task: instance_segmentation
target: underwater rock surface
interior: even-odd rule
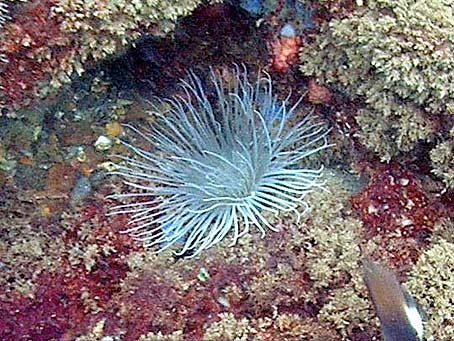
[[[2,0],[1,5],[0,53],[7,57],[0,64],[0,270],[0,339],[5,340],[282,340],[380,340],[381,328],[362,276],[361,262],[365,257],[390,269],[426,312],[425,340],[454,340],[452,293],[454,199],[451,183],[453,126],[449,106],[452,71],[448,64],[452,46],[444,34],[451,25],[450,1],[313,1],[309,0],[212,3],[185,2],[122,1]],[[134,156],[119,140],[127,140],[142,149],[150,146],[128,134],[124,124],[143,127],[155,124],[158,116],[149,113],[150,103],[160,105],[164,118],[169,109],[156,98],[188,98],[178,85],[191,69],[207,86],[212,68],[229,85],[232,65],[245,64],[250,85],[261,71],[269,73],[277,103],[287,100],[289,108],[303,97],[298,109],[286,121],[292,128],[304,119],[308,113],[331,127],[327,140],[335,145],[312,157],[297,167],[325,167],[322,186],[304,196],[312,210],[299,219],[291,212],[265,217],[279,233],[246,233],[232,249],[233,233],[189,260],[175,255],[176,244],[158,254],[122,233],[131,215],[107,215],[114,204],[105,197],[130,190],[118,179],[107,174],[115,169],[110,155]],[[406,54],[393,49],[389,60],[382,52],[394,46],[376,38],[388,27],[388,40],[421,47]],[[371,91],[386,83],[379,95],[370,99],[356,92],[358,86]],[[333,46],[321,51],[317,44],[335,39],[343,41],[341,52]],[[401,84],[398,79],[410,80],[414,76],[424,81],[422,96],[413,83]],[[342,69],[345,51],[358,72]],[[325,50],[333,59],[330,65],[316,58]],[[208,100],[217,99],[214,86],[204,88]],[[384,107],[398,103],[402,111],[383,111]],[[442,73],[430,59],[435,56],[445,67]],[[392,64],[397,60],[412,60],[409,72],[402,63]],[[363,44],[369,40],[379,42],[376,50]],[[247,7],[261,5],[255,12]],[[422,55],[419,66],[413,62]]]

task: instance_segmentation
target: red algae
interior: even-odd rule
[[[206,280],[197,279],[197,265],[193,264],[190,271],[182,275],[187,286],[183,288],[162,269],[147,270],[143,273],[136,274],[124,282],[128,289],[115,296],[115,303],[112,307],[114,313],[106,324],[106,333],[117,334],[123,330],[123,339],[127,341],[137,340],[141,335],[151,332],[169,334],[176,330],[183,330],[186,339],[201,339],[203,335],[205,326],[217,320],[219,313],[228,310],[227,306],[220,304],[221,290],[230,284],[241,285],[239,273],[241,272],[239,267],[226,264],[208,265],[206,271],[210,274]]]
[[[84,210],[79,218],[67,222],[71,227],[70,231],[64,234],[62,238],[67,246],[69,254],[64,254],[60,260],[60,264],[51,270],[42,272],[38,278],[34,279],[35,288],[30,297],[24,296],[15,291],[8,291],[2,295],[2,305],[0,313],[0,340],[32,340],[37,341],[53,339],[64,340],[71,340],[85,332],[110,309],[110,299],[122,289],[120,285],[129,269],[124,259],[127,254],[137,247],[126,237],[118,233],[125,222],[119,217],[107,219],[99,206],[89,206]],[[71,264],[70,249],[79,248],[83,257],[90,257],[77,264]],[[101,250],[93,255],[84,255],[83,252],[94,245]],[[92,258],[93,262],[88,269],[87,264]]]
[[[6,56],[8,61],[4,67],[0,80],[0,85],[5,93],[5,101],[6,105],[15,104],[22,104],[27,100],[32,99],[35,95],[37,82],[45,80],[49,73],[53,69],[69,56],[72,51],[68,39],[60,30],[58,20],[50,15],[50,8],[57,2],[50,0],[35,0],[18,13],[17,18],[4,26],[4,36],[2,45],[0,49]]]
[[[221,291],[229,285],[235,285],[241,288],[244,278],[239,277],[243,269],[239,266],[231,265],[226,263],[224,264],[218,264],[210,266],[207,270],[211,277],[205,282],[200,283],[192,288],[184,298],[184,304],[188,310],[187,320],[189,321],[184,330],[189,339],[200,339],[203,335],[205,325],[215,321],[219,313],[228,309],[220,303]],[[237,314],[244,309],[235,308]]]
[[[23,297],[12,299],[3,305],[0,322],[1,330],[1,338],[7,340],[30,339],[35,341],[48,340],[52,338],[61,340],[66,339],[72,339],[86,330],[90,325],[94,316],[90,316],[90,311],[83,296],[88,296],[100,309],[104,308],[113,294],[118,291],[120,282],[125,276],[127,268],[125,265],[113,260],[114,256],[98,260],[99,268],[88,274],[81,268],[68,271],[44,274],[37,281],[37,288],[33,299]]]
[[[310,79],[308,83],[308,90],[307,99],[310,103],[315,104],[327,104],[331,101],[332,95],[331,91],[326,87],[318,84],[317,83],[314,79]]]
[[[393,261],[397,264],[414,263],[424,247],[429,241],[437,217],[437,213],[431,200],[422,187],[416,180],[411,172],[402,169],[396,165],[381,167],[381,171],[373,177],[371,184],[355,195],[351,199],[352,206],[364,224],[365,239],[369,239],[377,236],[381,237],[381,247],[391,253],[394,257]]]
[[[379,173],[373,180],[372,184],[366,187],[359,193],[352,197],[351,201],[354,209],[358,212],[368,231],[371,235],[382,234],[392,231],[400,231],[403,237],[416,237],[421,233],[427,233],[431,231],[433,227],[435,218],[435,212],[431,207],[428,197],[409,171],[404,171],[395,167],[390,167]]]
[[[107,321],[106,332],[110,334],[116,334],[123,331],[124,335],[124,340],[135,340],[150,331],[161,331],[165,333],[173,332],[174,328],[181,328],[182,315],[184,313],[180,306],[182,295],[171,283],[156,283],[156,277],[149,274],[140,277],[136,283],[132,283],[128,285],[129,289],[127,293],[124,293],[117,297],[118,306],[113,306],[114,311],[118,310],[112,318]]]

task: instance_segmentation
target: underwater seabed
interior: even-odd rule
[[[373,273],[377,271],[402,302],[412,302],[424,311],[424,340],[454,340],[454,259],[452,175],[454,129],[452,125],[452,35],[448,34],[452,22],[449,1],[379,1],[210,1],[202,6],[200,0],[156,1],[73,2],[44,0],[22,1],[0,0],[0,284],[0,340],[150,341],[155,340],[344,340],[361,341],[382,339],[387,300],[381,301]],[[108,175],[118,170],[111,155],[134,156],[122,140],[144,149],[144,143],[127,134],[125,123],[140,127],[156,123],[156,115],[150,115],[150,101],[166,114],[170,106],[157,100],[176,96],[189,103],[192,98],[177,84],[192,71],[206,84],[211,67],[225,84],[234,84],[232,68],[245,68],[252,83],[259,70],[268,73],[278,104],[287,98],[289,107],[303,98],[289,122],[291,126],[310,113],[331,127],[326,142],[333,145],[306,160],[312,170],[324,164],[320,186],[314,186],[304,197],[311,209],[300,216],[293,211],[263,215],[277,233],[264,226],[265,236],[251,224],[250,231],[231,245],[235,237],[231,230],[223,239],[190,258],[173,253],[182,249],[178,242],[158,254],[159,247],[146,248],[123,231],[128,227],[129,214],[109,215],[117,202],[108,196],[132,191],[118,176]],[[394,55],[396,44],[410,44],[408,56]],[[266,119],[253,111],[253,122],[266,127]],[[235,159],[247,167],[254,163],[242,155]],[[244,151],[251,145],[242,140],[236,146]],[[206,88],[209,99],[216,97],[213,88]],[[266,133],[253,141],[268,141]],[[372,39],[374,50],[363,46]],[[435,32],[419,34],[430,27]]]
[[[127,221],[119,216],[106,218],[101,197],[93,198],[90,204],[74,214],[65,214],[60,222],[48,223],[46,230],[41,229],[43,218],[20,217],[16,214],[4,215],[1,226],[10,226],[3,238],[4,255],[2,260],[8,268],[3,297],[10,297],[2,307],[3,315],[12,317],[3,330],[8,330],[15,319],[25,321],[32,327],[28,331],[35,341],[56,331],[55,326],[59,326],[61,335],[71,335],[78,340],[108,339],[135,340],[185,340],[190,339],[225,340],[368,340],[381,338],[378,322],[362,276],[361,260],[366,256],[388,266],[407,269],[401,276],[418,302],[428,306],[427,333],[437,332],[439,315],[431,315],[433,302],[439,307],[451,297],[429,289],[434,283],[434,277],[428,277],[428,268],[443,281],[453,259],[445,253],[454,251],[453,244],[442,236],[447,226],[437,225],[433,246],[426,248],[415,265],[409,266],[415,247],[415,239],[380,235],[368,236],[365,224],[359,219],[351,198],[360,195],[365,187],[358,187],[359,177],[339,170],[326,169],[324,173],[325,190],[309,193],[306,198],[312,209],[297,222],[293,213],[277,217],[272,222],[281,232],[268,231],[264,238],[255,230],[238,240],[237,245],[231,247],[229,237],[192,259],[175,258],[171,249],[158,254],[142,249],[138,244],[119,232]]]

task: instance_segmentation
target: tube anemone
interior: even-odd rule
[[[302,160],[328,146],[326,138],[328,131],[325,124],[316,120],[313,115],[308,114],[293,126],[289,126],[289,118],[295,111],[300,101],[288,108],[288,98],[280,103],[272,92],[272,82],[268,74],[260,75],[254,83],[249,82],[245,71],[237,68],[233,74],[233,79],[227,82],[217,73],[212,71],[209,77],[214,89],[214,96],[208,97],[201,80],[193,73],[181,84],[184,95],[161,101],[161,108],[165,102],[170,109],[164,112],[156,107],[152,113],[157,119],[148,127],[128,126],[130,130],[150,144],[150,149],[144,149],[126,142],[121,142],[132,151],[133,157],[116,155],[122,161],[114,173],[125,178],[125,183],[135,191],[109,196],[116,199],[126,199],[130,202],[113,207],[112,214],[131,214],[129,227],[126,231],[149,246],[158,245],[160,251],[178,242],[183,244],[177,254],[191,257],[221,241],[228,234],[233,234],[232,245],[253,226],[264,235],[266,230],[278,231],[264,215],[265,211],[276,215],[282,212],[293,211],[299,217],[298,208],[309,209],[303,197],[312,189],[318,186],[323,167],[317,169],[303,168]],[[136,202],[129,200],[146,197],[154,200]]]

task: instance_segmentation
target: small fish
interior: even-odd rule
[[[422,312],[413,298],[399,283],[395,275],[388,269],[380,265],[369,260],[363,260],[364,279],[368,288],[370,296],[374,304],[375,309],[380,321],[383,339],[385,341],[423,341],[423,317]]]

